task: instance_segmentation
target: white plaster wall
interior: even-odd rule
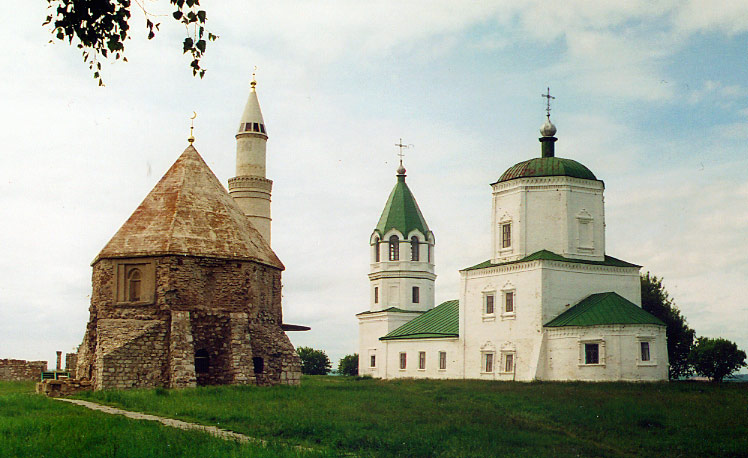
[[[518,259],[544,249],[566,256],[583,259],[598,260],[604,259],[605,246],[603,185],[600,181],[584,180],[567,177],[540,177],[513,180],[494,185],[492,219],[493,249],[491,258],[493,262],[503,262]],[[579,214],[590,216],[591,220],[593,244],[591,249],[580,248],[579,237]],[[500,224],[511,219],[512,229],[512,249],[502,249]]]
[[[543,261],[543,307],[542,324],[547,323],[586,297],[594,293],[615,292],[637,305],[641,306],[641,290],[639,272],[638,267],[620,268],[548,261]]]
[[[384,349],[384,343],[378,339],[421,314],[417,312],[409,313],[379,312],[381,313],[369,313],[357,316],[359,323],[359,375],[369,374],[374,377],[384,377],[383,367],[385,367],[386,355]],[[370,369],[368,355],[373,353],[377,355],[377,367]]]
[[[614,326],[570,327],[555,329],[547,328],[546,333],[547,356],[542,379],[561,381],[571,380],[594,381],[659,381],[668,379],[668,359],[664,326],[648,325],[616,325]],[[601,351],[601,365],[585,365],[582,344],[586,341],[598,341],[604,344],[604,351]],[[650,340],[651,362],[640,362],[640,350],[639,343],[643,339]]]
[[[428,339],[384,341],[386,345],[386,370],[387,378],[437,378],[446,379],[463,378],[461,360],[462,346],[458,337],[448,339]],[[439,351],[445,351],[447,355],[447,366],[445,370],[439,370]],[[399,352],[407,352],[407,364],[404,370],[399,369]],[[418,368],[420,350],[426,352],[426,368],[422,370]]]
[[[460,334],[464,339],[464,370],[466,378],[481,379],[534,380],[537,370],[542,338],[541,307],[542,301],[542,274],[539,261],[474,271],[463,272],[463,289],[460,301]],[[515,366],[514,373],[501,373],[499,365],[494,363],[494,371],[490,373],[483,372],[482,352],[491,350],[498,356],[503,351],[515,351]],[[506,289],[513,289],[515,293],[515,311],[513,315],[502,314],[502,291]],[[484,315],[483,298],[486,291],[496,291],[495,315]]]

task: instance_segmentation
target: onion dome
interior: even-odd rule
[[[582,164],[574,160],[556,157],[540,157],[524,161],[514,165],[505,171],[501,176],[497,182],[503,182],[518,178],[552,176],[566,176],[576,178],[592,180],[597,180],[592,171]]]

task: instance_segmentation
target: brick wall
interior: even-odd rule
[[[5,381],[15,381],[36,380],[40,380],[41,372],[47,370],[47,361],[30,361],[11,359],[0,359],[0,380]]]

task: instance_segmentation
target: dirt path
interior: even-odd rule
[[[143,413],[124,410],[87,401],[74,399],[56,398],[58,400],[82,406],[89,409],[115,415],[122,415],[128,418],[139,420],[156,421],[161,423],[166,426],[187,430],[195,430],[205,432],[221,439],[238,441],[244,443],[251,443],[266,446],[267,442],[263,440],[251,437],[238,433],[221,429],[214,426],[207,426]]]

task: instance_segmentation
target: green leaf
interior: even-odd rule
[[[201,23],[204,23],[206,20],[206,12],[203,10],[199,10],[197,13],[197,15]]]
[[[199,40],[198,42],[197,40],[196,46],[200,51],[204,53],[205,51],[206,45],[206,41],[204,40]]]
[[[183,53],[185,53],[189,51],[194,48],[193,38],[188,37],[184,39],[183,46]]]
[[[173,17],[177,20],[181,19],[183,15],[184,14],[180,11],[178,10],[173,13]]]

